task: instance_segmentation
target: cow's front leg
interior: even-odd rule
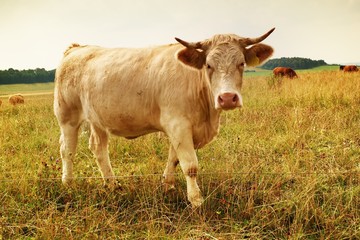
[[[187,191],[188,199],[193,207],[197,207],[201,205],[204,201],[201,195],[199,187],[196,180],[198,171],[198,161],[194,147],[193,143],[192,134],[190,130],[190,127],[182,128],[176,125],[169,134],[170,140],[178,158],[181,168],[185,176],[187,184]]]
[[[194,148],[187,148],[183,146],[179,145],[177,149],[177,151],[179,158],[179,162],[182,170],[185,175],[186,180],[187,184],[187,191],[188,199],[191,203],[193,207],[197,207],[201,205],[204,201],[202,197],[201,192],[197,183],[198,163],[198,162]]]
[[[179,163],[176,153],[172,145],[170,145],[168,159],[166,167],[163,174],[163,182],[165,186],[165,191],[167,191],[175,188],[175,172],[176,168]]]

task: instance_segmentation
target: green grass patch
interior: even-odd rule
[[[4,95],[8,95],[20,93],[21,94],[43,93],[46,92],[52,92],[54,88],[54,83],[36,83],[32,84],[14,84],[4,85],[0,85],[0,97]]]

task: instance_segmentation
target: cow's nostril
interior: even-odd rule
[[[239,99],[238,95],[236,94],[235,94],[232,100],[234,102],[232,103],[237,103]]]
[[[220,95],[218,98],[218,102],[221,104],[225,101],[223,99]]]

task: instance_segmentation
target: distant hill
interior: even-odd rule
[[[308,58],[292,57],[290,58],[284,57],[280,58],[271,59],[263,65],[262,64],[261,68],[271,70],[275,68],[276,67],[289,67],[295,69],[308,69],[326,65],[329,65],[323,60],[312,60]]]

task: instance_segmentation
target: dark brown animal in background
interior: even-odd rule
[[[295,77],[297,78],[298,77],[296,73],[293,69],[285,67],[277,67],[273,69],[273,72],[274,76],[279,77],[287,77],[291,79]]]
[[[356,72],[358,71],[358,67],[354,65],[350,65],[342,66],[342,65],[338,68],[341,70],[345,72]]]
[[[9,97],[9,103],[14,106],[18,104],[24,104],[24,97],[22,95],[18,94],[17,95],[13,95]]]

